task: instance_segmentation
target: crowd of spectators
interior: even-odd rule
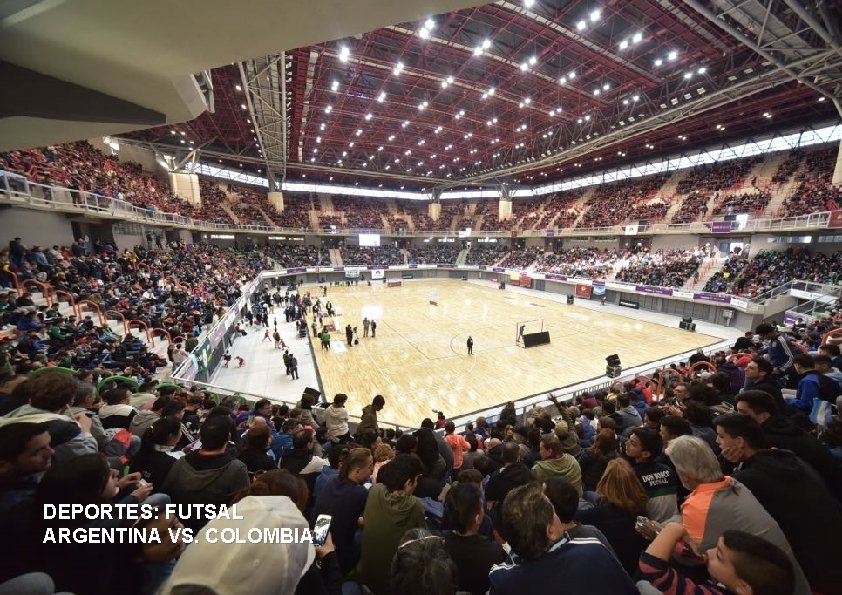
[[[640,252],[629,257],[625,266],[616,273],[615,279],[619,281],[655,286],[672,287],[682,287],[687,280],[695,277],[699,267],[703,261],[703,254],[696,250],[673,249],[675,250],[659,250],[653,253],[647,252]]]
[[[318,219],[320,228],[324,229],[324,228],[333,226],[340,229],[345,227],[342,216],[338,214],[325,214],[323,213],[318,215]]]
[[[796,408],[802,396],[837,384],[818,365],[838,364],[839,352],[817,342],[830,323],[795,329],[793,337],[819,353],[792,357],[798,376],[795,398],[786,402],[772,373],[779,333],[765,324],[739,340],[730,353],[696,354],[687,361],[563,402],[554,397],[518,416],[511,402],[492,418],[479,417],[460,434],[443,413],[412,431],[384,430],[378,423],[378,412],[396,404],[377,394],[352,431],[343,393],[316,410],[313,396],[305,392],[295,406],[212,398],[198,389],[150,381],[139,386],[119,378],[46,369],[30,376],[12,354],[2,379],[0,431],[0,528],[13,543],[0,562],[0,584],[11,592],[28,592],[35,583],[60,592],[149,594],[193,591],[315,593],[331,592],[412,593],[552,593],[560,583],[573,592],[621,593],[761,593],[775,595],[833,593],[842,581],[842,569],[834,560],[842,545],[842,420],[833,416],[821,432]],[[162,548],[74,542],[57,545],[43,536],[69,528],[77,534],[126,527],[160,529]],[[222,543],[214,539],[228,531],[313,528],[321,514],[332,517],[324,543]],[[155,514],[143,519],[52,519],[43,515],[44,505],[146,504]],[[215,515],[197,505],[237,505],[236,514]],[[189,529],[198,539],[188,546],[169,528]],[[693,372],[689,366],[703,360],[716,367],[716,374]],[[130,445],[116,455],[116,437]]]
[[[410,252],[409,259],[409,264],[456,264],[457,259],[461,250],[460,245],[454,243],[432,242],[421,247],[413,247]]]
[[[581,228],[608,227],[628,222],[642,220],[653,222],[663,218],[670,206],[661,200],[656,200],[655,195],[672,174],[658,174],[648,177],[600,185],[586,203],[587,208],[577,225]]]
[[[804,167],[797,176],[798,184],[794,192],[786,201],[782,207],[779,215],[785,217],[792,217],[839,209],[842,204],[842,188],[831,185],[832,175],[838,153],[838,148],[834,147],[808,152],[802,155]]]
[[[272,244],[264,248],[265,253],[269,256],[282,268],[287,268],[313,266],[329,266],[331,263],[328,250],[320,249],[314,245],[280,245]]]
[[[730,257],[721,270],[713,275],[705,285],[705,291],[729,293],[740,296],[753,297],[793,280],[804,280],[818,283],[839,284],[842,277],[842,252],[831,254],[811,252],[798,246],[782,251],[761,251],[751,259],[735,256]]]
[[[500,261],[499,266],[509,268],[524,270],[536,263],[544,251],[536,246],[524,249],[518,249],[512,250]]]
[[[388,226],[391,232],[408,231],[410,228],[410,224],[407,215],[399,215],[389,214],[387,218]]]
[[[394,246],[364,247],[349,245],[345,245],[339,250],[343,265],[404,265],[404,255],[401,250]]]
[[[344,213],[345,223],[345,227],[356,229],[383,229],[383,221],[381,217],[381,213],[387,213],[386,205],[383,201],[369,198],[334,196],[332,199],[335,209]]]
[[[224,190],[214,180],[203,178],[199,178],[200,193],[201,201],[201,219],[211,223],[228,224],[233,224],[234,221],[229,214],[221,205],[228,203],[228,198]]]
[[[805,155],[805,151],[801,149],[796,149],[789,152],[785,161],[780,164],[770,180],[774,184],[781,184],[789,180],[795,173],[804,160]]]
[[[282,212],[273,216],[273,220],[281,227],[303,230],[307,230],[311,228],[310,215],[310,210],[319,210],[320,205],[317,199],[314,204],[310,197],[295,196],[288,194],[284,196],[284,208]]]
[[[473,245],[466,256],[465,264],[470,265],[480,265],[491,266],[496,264],[507,252],[507,248],[499,244],[482,244],[480,245]]]
[[[710,199],[710,195],[696,191],[691,191],[683,200],[678,210],[671,219],[671,223],[680,224],[690,223],[704,217],[707,213],[708,209],[707,205]]]
[[[735,195],[719,195],[714,198],[714,205],[713,215],[752,214],[761,214],[768,205],[771,199],[771,191],[765,189],[754,192],[746,192]]]
[[[275,208],[270,204],[266,190],[243,185],[228,183],[228,190],[231,200],[232,208],[242,224],[264,226],[274,222],[272,215],[276,213]]]
[[[763,156],[756,156],[747,158],[730,160],[712,164],[704,164],[693,169],[689,174],[679,181],[676,187],[676,194],[685,194],[695,191],[702,192],[706,191],[710,192],[723,191],[741,186],[752,168],[763,160]]]
[[[536,272],[561,274],[571,277],[604,279],[608,277],[614,269],[615,264],[622,256],[620,252],[587,248],[570,248],[542,254],[535,267]]]

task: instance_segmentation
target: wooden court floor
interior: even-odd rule
[[[417,424],[425,417],[435,418],[431,410],[442,410],[450,417],[604,375],[606,355],[618,353],[625,369],[719,342],[718,338],[532,296],[454,280],[450,281],[413,281],[392,289],[381,284],[329,288],[327,297],[341,313],[336,317],[337,332],[331,334],[332,350],[322,350],[318,341],[314,345],[316,362],[328,401],[338,392],[349,394],[348,410],[357,416],[375,394],[383,394],[387,403],[379,419],[408,425]],[[527,349],[514,345],[519,321],[543,319],[544,329],[550,332],[551,344]],[[347,324],[358,327],[359,346],[347,347],[343,330]],[[377,322],[377,338],[363,338],[363,317],[374,318]],[[466,341],[469,334],[474,338],[473,356],[467,355]],[[430,296],[435,295],[439,305],[429,305]]]

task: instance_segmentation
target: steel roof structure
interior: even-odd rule
[[[783,128],[838,120],[842,111],[842,42],[839,7],[820,0],[807,7],[801,0],[610,0],[503,0],[488,4],[378,29],[367,33],[238,62],[212,71],[215,110],[186,123],[136,132],[128,136],[180,154],[198,148],[200,157],[270,176],[273,182],[305,176],[310,180],[423,188],[499,184],[532,184],[732,140]]]

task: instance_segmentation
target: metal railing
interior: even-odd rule
[[[0,197],[12,204],[68,212],[89,212],[99,217],[110,217],[151,224],[177,226],[203,231],[214,231],[230,233],[287,234],[311,234],[352,235],[365,232],[384,233],[385,229],[338,228],[328,232],[320,228],[283,227],[264,225],[244,225],[208,222],[150,208],[143,208],[120,199],[54,185],[36,184],[17,173],[0,170]],[[831,212],[827,211],[797,217],[777,218],[750,218],[744,227],[730,231],[747,233],[825,229],[830,221]],[[638,230],[650,234],[700,234],[711,233],[710,221],[699,221],[685,224],[657,223],[639,223]],[[588,228],[551,228],[554,237],[596,236],[625,236],[626,225]],[[459,237],[459,232],[452,230],[415,230],[394,234],[409,237]],[[484,230],[475,232],[472,237],[512,238],[512,230]],[[548,237],[547,229],[533,230],[517,230],[517,237]]]

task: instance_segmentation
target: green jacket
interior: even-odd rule
[[[370,588],[375,595],[389,594],[389,582],[391,563],[401,538],[408,529],[426,527],[424,512],[419,498],[401,491],[389,492],[384,484],[375,484],[370,489],[363,514],[365,521],[363,532],[361,559],[359,565],[360,582]]]
[[[575,486],[580,495],[582,493],[581,470],[578,462],[572,455],[564,453],[560,458],[543,460],[536,463],[532,469],[532,473],[536,480],[542,483],[547,477],[556,476],[562,477]]]

